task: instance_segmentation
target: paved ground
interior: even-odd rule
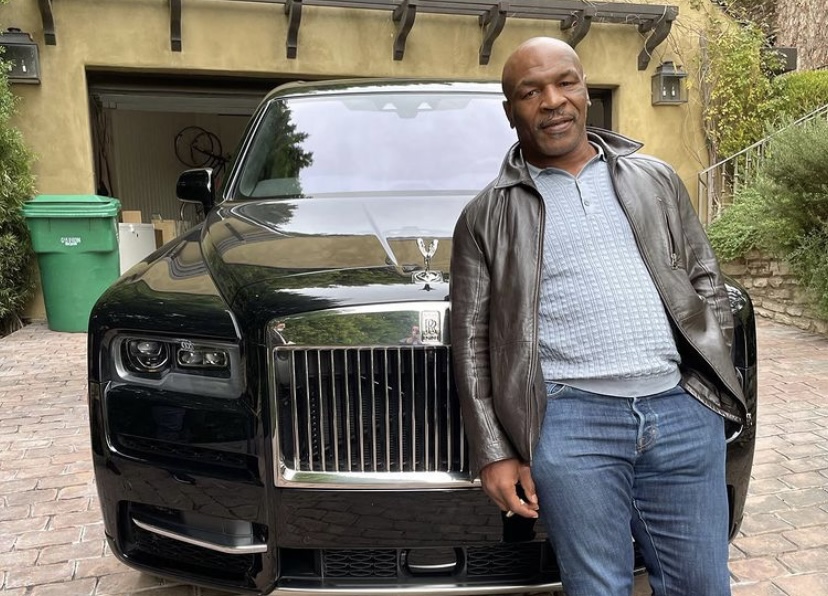
[[[37,323],[0,340],[0,592],[5,596],[71,596],[133,594],[144,596],[217,596],[218,592],[177,585],[131,571],[113,558],[105,544],[89,454],[85,387],[86,381],[85,334],[54,333]],[[828,358],[828,339],[760,320],[759,330],[760,368],[759,441],[745,524],[732,549],[731,566],[735,596],[828,596]]]

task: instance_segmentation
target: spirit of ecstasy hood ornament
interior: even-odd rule
[[[413,282],[429,284],[434,283],[440,283],[444,281],[444,277],[442,271],[431,270],[431,260],[436,252],[439,243],[438,239],[432,239],[427,248],[423,238],[417,238],[417,244],[418,248],[424,259],[424,269],[413,273],[412,278]]]

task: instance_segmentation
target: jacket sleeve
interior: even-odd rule
[[[490,463],[505,459],[519,457],[498,420],[492,397],[489,332],[490,278],[484,255],[469,225],[467,211],[464,211],[455,227],[451,261],[451,337],[454,366],[454,376],[470,450],[472,471],[477,472]]]
[[[732,345],[734,324],[730,303],[718,262],[704,230],[692,205],[686,188],[675,172],[672,172],[677,191],[676,197],[683,230],[684,248],[686,252],[687,272],[691,283],[700,297],[704,298],[718,319],[722,334],[728,347]]]

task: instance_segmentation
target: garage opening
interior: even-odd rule
[[[188,168],[213,167],[220,183],[252,113],[267,91],[292,79],[252,79],[216,76],[191,76],[180,74],[135,74],[89,71],[87,75],[90,106],[97,192],[120,200],[127,219],[139,218],[146,223],[154,221],[178,222],[175,227],[178,234],[194,223],[194,214],[183,208],[175,195],[175,184],[180,173]]]

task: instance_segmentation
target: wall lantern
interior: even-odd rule
[[[21,83],[40,84],[40,71],[38,47],[29,34],[15,28],[9,28],[6,32],[0,33],[0,45],[3,49],[2,59],[12,64],[8,74],[8,80],[12,83]]]
[[[684,80],[688,74],[680,67],[676,67],[672,61],[666,61],[656,68],[656,71],[652,78],[652,105],[674,105],[688,102],[686,85]]]

